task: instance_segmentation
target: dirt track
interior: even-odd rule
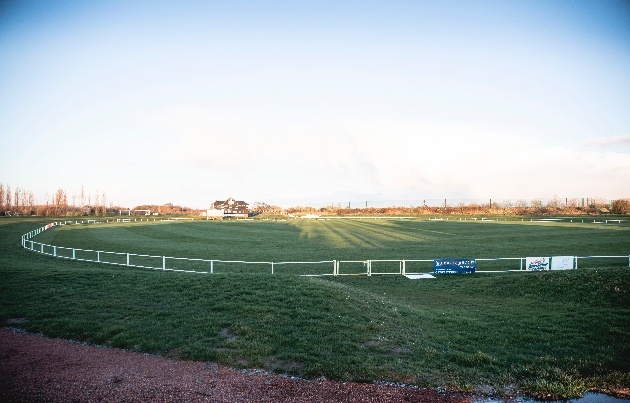
[[[343,383],[324,380],[307,381],[271,374],[261,371],[241,371],[209,363],[180,361],[117,349],[92,346],[18,332],[10,329],[0,328],[0,401],[9,402],[252,402],[426,402],[461,403],[470,401],[472,397],[454,393],[441,393],[428,389],[405,388],[387,385],[356,383]]]

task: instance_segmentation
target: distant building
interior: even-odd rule
[[[224,201],[215,201],[207,212],[207,217],[247,217],[249,212],[248,208],[249,204],[243,201],[238,201],[231,197]]]

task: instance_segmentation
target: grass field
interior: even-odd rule
[[[304,277],[289,275],[294,269],[288,267],[272,277],[267,271],[229,267],[211,276],[133,269],[51,258],[22,249],[19,236],[49,221],[30,219],[1,219],[0,224],[0,323],[54,336],[182,358],[215,361],[237,367],[260,368],[302,376],[364,381],[383,380],[432,387],[449,387],[471,391],[484,384],[502,391],[518,390],[536,395],[576,396],[591,388],[630,387],[630,270],[627,259],[581,261],[579,270],[564,272],[478,274],[466,276],[443,276],[430,280],[409,280],[401,276],[343,277]],[[630,226],[585,223],[473,222],[402,220],[295,220],[291,221],[260,221],[101,224],[55,228],[35,238],[39,242],[80,248],[209,259],[263,261],[291,261],[387,259],[429,259],[441,257],[513,257],[567,255],[628,255],[630,248]]]
[[[630,232],[628,225],[610,225],[586,223],[517,222],[513,221],[485,222],[471,221],[385,220],[333,220],[323,220],[196,222],[155,222],[69,226],[48,231],[38,237],[37,241],[62,246],[139,254],[207,259],[275,262],[298,261],[430,259],[444,257],[464,257],[487,258],[568,255],[578,256],[599,255],[628,255]],[[519,261],[505,262],[479,262],[480,269],[520,269]],[[592,266],[627,265],[627,259],[614,259],[607,261],[588,262]],[[432,263],[410,265],[410,270],[431,271]],[[245,270],[267,272],[268,265],[248,266]],[[217,270],[235,271],[244,268],[231,265],[224,265]],[[361,265],[345,265],[351,271],[366,271]],[[300,272],[296,266],[279,267],[285,272]],[[332,273],[332,264],[318,267],[321,272]]]

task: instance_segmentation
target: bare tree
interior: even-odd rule
[[[596,198],[591,198],[591,207],[600,209],[609,207],[610,203],[609,202],[606,198],[598,197],[594,197]]]
[[[96,215],[100,215],[100,205],[101,207],[100,200],[100,196],[98,192],[99,191],[95,192],[94,207],[94,214]]]
[[[559,199],[557,195],[554,195],[552,199],[550,199],[547,203],[547,207],[556,209],[560,208],[561,204],[561,200]]]
[[[566,201],[566,205],[569,207],[575,208],[579,207],[579,201],[577,198],[573,198],[571,199],[567,199]]]
[[[281,211],[281,208],[277,206],[266,204],[268,203],[262,202],[258,202],[258,201],[253,203],[252,208],[253,211],[262,212],[274,212]]]
[[[33,213],[33,209],[35,205],[35,197],[33,192],[29,191],[27,193],[27,204],[29,212],[27,213],[31,214]]]
[[[105,191],[103,189],[101,196],[101,215],[106,216],[107,214],[107,210],[106,203],[107,199]]]
[[[29,192],[25,189],[21,189],[20,192],[20,213],[23,214],[28,214],[29,210],[30,210],[29,199]]]
[[[520,199],[516,201],[516,207],[521,208],[526,208],[528,207],[528,203],[527,200],[521,199]]]
[[[85,187],[81,186],[80,195],[80,201],[81,207],[85,207],[86,201],[86,197],[85,193],[84,188]]]
[[[621,199],[619,200],[614,200],[612,203],[612,213],[617,214],[630,214],[630,199]]]
[[[43,214],[44,216],[48,216],[50,215],[50,211],[49,198],[48,193],[46,193],[44,198],[45,202],[45,204],[46,205],[42,206],[44,210],[43,209]]]
[[[58,189],[53,197],[53,201],[52,203],[55,209],[55,215],[65,215],[67,211],[67,199],[66,192],[62,189]]]
[[[16,187],[14,191],[13,201],[13,205],[16,211],[15,210],[16,213],[19,212],[20,208],[20,188],[18,187]]]
[[[7,210],[11,210],[11,189],[9,185],[7,185],[5,193],[5,203],[4,208]]]
[[[5,206],[5,189],[3,184],[1,182],[0,185],[0,210],[3,210],[2,214],[4,214]]]
[[[73,212],[75,211],[77,206],[76,207],[76,203],[77,197],[76,192],[74,192],[73,191],[72,196],[71,208]]]

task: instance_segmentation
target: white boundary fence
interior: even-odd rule
[[[309,266],[332,265],[332,271],[324,270],[317,273],[301,273],[306,276],[399,275],[411,275],[428,273],[432,272],[434,259],[342,260],[276,262],[207,259],[176,257],[161,255],[150,255],[75,248],[51,245],[33,241],[32,238],[55,226],[91,223],[105,223],[105,221],[89,220],[85,221],[73,221],[53,222],[22,235],[21,242],[23,248],[38,253],[58,258],[146,269],[202,274],[216,274],[218,266],[235,265],[263,266],[272,274],[276,273],[281,266]],[[525,257],[514,257],[512,258],[476,258],[476,262],[512,262],[514,269],[500,270],[475,270],[480,273],[521,272],[525,271]],[[630,254],[619,256],[573,256],[574,262],[574,269],[578,269],[578,260],[583,259],[627,259],[630,267]],[[117,219],[113,222],[130,222],[130,219]],[[344,268],[343,273],[341,269],[342,263]]]

